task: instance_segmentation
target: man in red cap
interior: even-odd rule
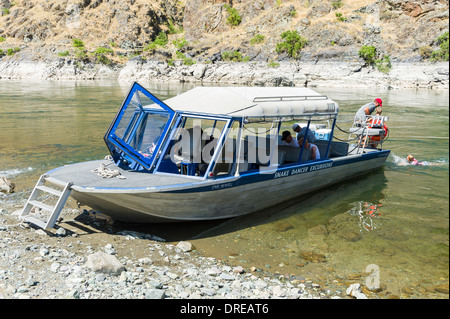
[[[364,123],[366,121],[366,117],[367,115],[371,115],[374,110],[379,106],[380,107],[382,107],[382,101],[380,98],[376,98],[373,102],[368,103],[364,105],[357,111],[355,116],[355,120],[359,120],[359,121]]]

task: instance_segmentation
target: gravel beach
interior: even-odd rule
[[[346,286],[337,291],[322,291],[319,285],[306,278],[296,277],[288,277],[278,274],[273,274],[251,267],[230,266],[217,259],[204,256],[194,248],[190,242],[169,243],[153,235],[124,230],[116,231],[103,219],[94,216],[85,210],[65,209],[61,215],[62,220],[52,229],[46,231],[32,227],[27,223],[21,223],[17,216],[21,208],[16,206],[0,208],[0,299],[185,299],[190,298],[199,299],[222,298],[220,299],[261,298],[308,299],[345,297]]]

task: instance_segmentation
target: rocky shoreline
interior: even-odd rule
[[[203,256],[188,242],[169,243],[157,236],[126,230],[114,230],[104,219],[92,217],[87,211],[72,209],[63,209],[62,218],[55,229],[45,231],[20,222],[17,218],[17,207],[0,208],[0,299],[218,299],[259,299],[280,298],[285,299],[366,298],[359,287],[348,291],[356,297],[347,297],[347,288],[343,283],[339,283],[339,289],[325,289],[311,279],[270,273],[254,267],[246,268],[239,266],[232,267],[217,259]]]
[[[60,58],[44,60],[31,58],[28,54],[20,52],[12,57],[5,57],[0,60],[0,79],[13,80],[91,80],[116,79],[120,82],[138,81],[219,84],[259,86],[270,86],[345,87],[391,89],[413,88],[418,89],[449,89],[449,66],[448,62],[438,63],[411,63],[403,62],[393,63],[392,68],[389,73],[385,74],[372,67],[365,66],[364,61],[356,59],[350,62],[332,61],[281,62],[271,66],[265,62],[230,62],[198,63],[191,65],[183,65],[182,61],[176,61],[171,66],[167,62],[146,60],[140,56],[132,58],[124,64],[107,65],[89,62],[80,62],[70,58]]]
[[[116,225],[100,214],[78,208],[68,207],[64,209],[55,228],[45,231],[22,222],[17,218],[22,207],[17,200],[7,200],[16,194],[0,194],[3,203],[0,209],[0,299],[170,299],[174,300],[191,299],[285,299],[384,299],[417,298],[412,291],[403,290],[399,296],[386,291],[386,287],[372,288],[366,286],[367,273],[344,276],[336,274],[327,278],[271,272],[267,269],[259,269],[249,264],[229,264],[222,260],[206,256],[188,241],[167,242],[164,238]],[[448,294],[448,283],[416,288],[425,289],[422,293],[440,298]],[[301,257],[315,263],[313,255]]]

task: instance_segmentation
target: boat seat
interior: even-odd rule
[[[328,156],[328,158],[333,157],[335,157],[347,155],[349,146],[349,144],[345,142],[333,141],[331,143],[330,150]],[[324,159],[328,145],[328,141],[316,140],[315,144],[319,147],[319,151],[322,159],[323,157]]]
[[[279,145],[278,148],[278,153],[285,152],[284,163],[294,163],[299,162],[300,155],[301,151],[301,148],[288,146],[284,145]],[[309,160],[310,156],[310,150],[305,148],[302,154],[302,158],[301,158],[300,162],[303,162]]]

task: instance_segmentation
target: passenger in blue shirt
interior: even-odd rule
[[[296,135],[297,140],[305,136],[305,132],[307,135],[307,140],[311,142],[312,143],[314,143],[316,140],[315,134],[309,129],[307,127],[303,127],[303,128],[297,123],[296,123],[292,125],[292,128],[294,132],[297,132],[297,137]]]

